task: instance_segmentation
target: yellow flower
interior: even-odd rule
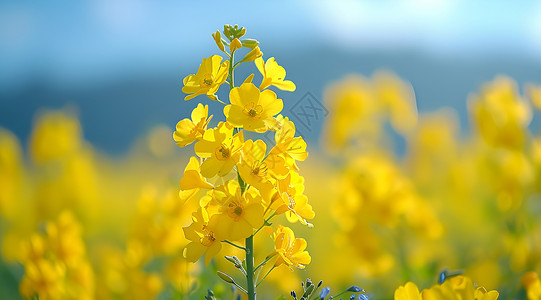
[[[195,144],[194,148],[197,155],[203,158],[208,158],[201,164],[201,173],[204,177],[211,178],[218,174],[220,176],[224,176],[231,171],[240,158],[242,145],[244,141],[243,132],[241,131],[233,136],[233,128],[226,123],[220,123],[217,127],[206,131],[202,140]]]
[[[408,282],[403,286],[399,286],[395,291],[394,296],[394,300],[422,300],[418,287],[413,283],[412,282]]]
[[[248,189],[242,195],[239,183],[235,180],[231,180],[212,191],[212,198],[206,207],[209,217],[209,223],[208,227],[212,229],[216,237],[221,240],[239,240],[244,239],[253,234],[253,230],[262,226],[264,222],[263,213],[263,208],[260,195],[253,189]]]
[[[193,223],[189,226],[183,228],[186,239],[190,240],[190,243],[184,248],[184,257],[191,262],[196,262],[205,253],[205,264],[208,265],[210,261],[221,249],[221,241],[216,239],[213,231],[209,229],[207,220],[204,218],[202,210],[200,208],[198,211],[193,213]]]
[[[183,191],[202,188],[211,189],[214,187],[209,183],[203,177],[200,172],[200,166],[199,162],[196,157],[191,157],[188,164],[185,169],[183,178],[180,181],[180,189]]]
[[[214,95],[218,90],[221,84],[225,82],[228,74],[229,64],[227,60],[221,63],[222,57],[218,55],[214,55],[208,58],[204,58],[196,74],[189,75],[183,79],[184,88],[182,88],[182,92],[192,95],[187,95],[183,100],[189,100],[199,95],[205,94],[213,100],[217,100],[216,96]]]
[[[282,90],[289,91],[294,91],[296,88],[295,84],[291,81],[285,81],[286,72],[284,68],[277,64],[274,57],[269,58],[265,64],[264,59],[260,57],[255,60],[255,63],[258,69],[263,76],[264,77],[259,89],[262,90],[272,85],[273,85]]]
[[[304,269],[306,265],[311,262],[311,258],[308,252],[305,251],[307,244],[306,240],[301,238],[295,238],[293,231],[290,228],[279,225],[274,234],[274,240],[275,252],[279,254],[279,258],[275,263],[275,267],[283,264],[287,265],[291,270],[293,266],[299,269]]]
[[[274,170],[278,170],[280,172],[288,172],[288,170],[285,166],[285,161],[280,157],[266,157],[266,144],[260,140],[253,142],[251,139],[245,142],[243,149],[243,155],[240,163],[237,167],[241,177],[245,183],[255,187],[259,190],[266,189],[263,187],[272,188],[272,185],[269,181],[270,177]]]
[[[229,123],[236,127],[240,127],[249,131],[264,132],[275,123],[273,116],[279,114],[283,107],[282,100],[277,98],[276,94],[273,91],[267,90],[261,92],[253,83],[244,83],[239,87],[232,89],[230,93],[230,99],[231,105],[227,105],[224,109],[224,113]]]
[[[316,216],[310,204],[308,204],[308,198],[303,194],[304,190],[304,178],[292,170],[285,179],[278,180],[277,187],[278,190],[272,199],[272,208],[276,210],[276,214],[280,214],[285,213],[288,220],[293,223],[299,221],[304,225],[313,226],[309,223],[305,219],[312,219]]]
[[[460,275],[448,279],[440,285],[436,285],[428,289],[423,290],[421,294],[423,300],[496,300],[500,294],[495,290],[487,292],[485,288],[481,287],[476,288],[470,278]]]
[[[237,38],[235,38],[230,44],[230,53],[232,54],[238,49],[242,48],[242,45],[239,39]]]
[[[286,161],[286,164],[296,171],[299,168],[296,165],[295,160],[303,161],[307,158],[308,154],[306,151],[307,146],[305,142],[302,137],[295,137],[295,126],[293,122],[288,119],[288,117],[283,118],[279,115],[278,120],[280,123],[280,129],[276,130],[275,137],[276,144],[271,151],[271,154],[278,155],[282,156]]]
[[[203,106],[200,102],[197,107],[192,111],[191,115],[191,119],[184,119],[178,122],[176,126],[176,130],[173,134],[173,138],[178,146],[183,147],[192,143],[197,140],[201,140],[204,134],[207,129],[208,124],[212,118],[212,114],[209,118],[208,115],[208,105]]]
[[[496,290],[488,291],[483,287],[479,287],[475,290],[474,297],[475,299],[480,300],[495,300],[498,298],[499,294]]]

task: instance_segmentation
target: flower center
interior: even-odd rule
[[[243,113],[253,119],[259,119],[261,114],[263,110],[263,108],[261,105],[257,105],[253,102],[251,102],[244,106]]]
[[[215,241],[215,237],[213,236],[213,232],[209,232],[209,233],[202,237],[200,241],[201,244],[206,247],[210,247],[214,242]]]
[[[254,176],[262,177],[266,176],[268,168],[267,167],[266,163],[260,163],[257,161],[255,161],[252,166],[252,170],[251,174]]]
[[[230,150],[228,147],[222,144],[219,148],[216,149],[215,154],[217,159],[223,161],[229,159],[231,155]]]
[[[287,206],[291,209],[294,209],[296,204],[294,198],[290,197],[289,198],[289,206]]]
[[[235,201],[235,202],[230,203],[228,207],[228,216],[235,220],[235,221],[239,221],[243,216],[244,214],[244,210],[243,205],[238,202]]]
[[[211,86],[213,84],[213,80],[212,75],[207,73],[208,74],[205,74],[201,80],[200,85],[200,86],[204,88],[207,87]]]

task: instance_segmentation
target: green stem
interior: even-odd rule
[[[222,242],[224,242],[233,246],[240,249],[245,250],[247,249],[243,247],[231,242],[227,240],[223,240]]]
[[[246,274],[247,283],[248,299],[251,300],[255,300],[256,298],[256,294],[254,280],[254,257],[253,248],[254,250],[253,243],[253,235],[247,238],[246,239],[246,266],[247,276]]]
[[[274,269],[277,266],[273,266],[265,275],[259,282],[260,283],[257,283],[256,287],[260,285],[258,284],[261,284]]]
[[[231,91],[234,87],[234,71],[233,73],[234,68],[233,63],[234,65],[234,52],[230,54],[229,72],[229,81],[230,89]]]
[[[253,235],[255,236],[263,227],[268,226],[270,219],[271,219],[275,216],[276,212],[273,213],[273,214],[266,219],[265,220],[263,224],[264,225],[262,225],[257,229]]]
[[[258,270],[259,268],[263,266],[271,259],[277,254],[275,253],[273,254],[270,256],[269,256],[261,263],[255,268],[254,272]]]

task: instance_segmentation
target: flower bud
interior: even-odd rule
[[[224,45],[221,39],[221,35],[219,30],[216,31],[216,32],[212,34],[213,39],[214,37],[215,42],[221,51],[224,51]]]
[[[258,46],[257,46],[249,52],[243,59],[242,61],[245,62],[253,61],[257,58],[262,56],[263,54],[260,50]]]
[[[296,300],[297,300],[297,297],[295,291],[291,291],[291,296]]]
[[[242,26],[239,32],[236,36],[236,38],[239,38],[245,35],[246,31],[247,30],[243,27]]]
[[[223,32],[226,37],[231,40],[231,25],[226,24],[225,26],[224,24],[224,28]]]
[[[330,288],[328,287],[326,287],[322,289],[319,295],[319,297],[321,300],[325,298],[330,292]]]
[[[243,46],[238,38],[236,38],[231,42],[230,47],[230,53],[233,54],[236,50],[241,48]]]
[[[227,260],[234,264],[236,268],[242,268],[242,262],[235,256],[225,256],[226,260]]]
[[[226,282],[232,284],[236,283],[235,282],[232,277],[231,277],[225,273],[220,271],[217,272],[217,273],[220,278]]]
[[[364,290],[356,286],[352,286],[347,289],[348,292],[356,292],[354,293],[361,292],[365,292]]]
[[[259,43],[257,40],[253,39],[245,39],[243,40],[242,41],[242,46],[248,48],[253,49],[260,44]]]
[[[314,290],[315,286],[313,284],[308,286],[307,287],[303,295],[304,298],[308,298]]]

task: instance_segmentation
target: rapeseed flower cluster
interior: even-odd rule
[[[208,106],[199,103],[193,111],[190,119],[178,121],[173,137],[178,146],[183,147],[193,143],[196,156],[191,157],[180,183],[180,198],[189,193],[191,199],[185,199],[197,204],[198,208],[193,213],[192,224],[184,228],[185,238],[190,241],[184,249],[184,255],[188,261],[195,262],[203,256],[206,265],[217,255],[222,252],[222,244],[228,244],[245,251],[245,259],[242,263],[235,255],[228,259],[246,276],[246,284],[237,283],[223,272],[219,273],[221,278],[247,294],[248,299],[255,299],[255,289],[270,273],[273,269],[281,265],[303,269],[311,260],[305,239],[296,237],[290,228],[279,225],[273,233],[274,249],[258,266],[254,266],[254,249],[253,238],[262,229],[271,225],[272,219],[284,214],[290,223],[298,222],[310,226],[309,220],[314,218],[315,214],[304,193],[304,179],[299,173],[297,161],[303,161],[307,158],[306,144],[302,137],[295,137],[295,124],[286,117],[282,116],[283,102],[270,87],[293,92],[296,86],[290,81],[285,80],[286,72],[272,57],[264,61],[257,40],[242,40],[246,30],[242,27],[226,25],[222,35],[218,30],[213,36],[218,47],[227,57],[224,63],[218,54],[204,59],[196,74],[185,77],[182,91],[189,94],[184,100],[189,100],[199,95],[206,95],[209,99],[223,104],[224,120],[217,123],[215,127],[209,127],[210,120],[217,120],[208,114]],[[253,83],[254,73],[245,79],[240,86],[236,86],[234,71],[240,64],[253,61],[263,78],[259,87]],[[274,135],[275,145],[269,145],[260,139],[248,139],[247,132],[262,134],[269,132]],[[228,102],[220,99],[215,94],[225,82],[229,88]],[[242,60],[235,61],[235,55],[239,55],[243,47],[249,50]],[[274,261],[271,267],[265,267],[270,261]]]

